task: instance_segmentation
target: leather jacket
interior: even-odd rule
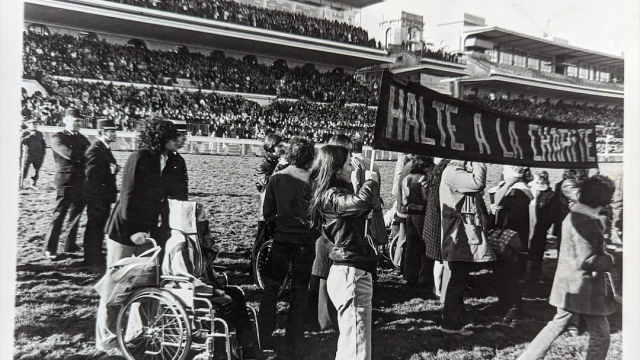
[[[375,274],[377,257],[374,249],[365,236],[365,223],[367,215],[373,208],[375,204],[375,195],[379,190],[379,184],[372,180],[366,180],[357,194],[348,186],[334,186],[323,193],[321,203],[325,222],[322,227],[322,234],[333,243],[334,247],[328,256],[334,264],[354,267]]]

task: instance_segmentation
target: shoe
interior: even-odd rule
[[[45,251],[44,256],[45,254],[45,258],[47,258],[49,260],[56,260],[58,256],[56,253],[53,253],[49,251]]]
[[[566,330],[567,335],[571,337],[578,337],[579,335],[579,329],[575,326],[569,326]]]
[[[455,335],[470,336],[474,334],[474,332],[470,330],[463,328],[462,328],[458,330],[452,330],[440,327],[439,330],[442,332],[446,334]]]
[[[67,253],[71,253],[78,252],[80,249],[81,248],[76,245],[74,245],[69,248],[70,249],[66,249],[63,251]]]

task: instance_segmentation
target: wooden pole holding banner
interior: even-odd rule
[[[374,167],[375,153],[375,149],[372,148],[371,155],[370,168],[369,170],[372,174]],[[368,232],[369,218],[365,221],[365,237],[369,236],[367,235]],[[373,247],[376,252],[376,256],[378,252],[376,248],[370,238],[369,239],[370,245]],[[379,173],[375,175],[378,176],[378,184],[380,179],[379,177]],[[372,210],[371,215],[373,211],[374,210]]]

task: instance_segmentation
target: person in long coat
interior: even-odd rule
[[[597,175],[586,180],[581,184],[578,202],[570,210],[562,225],[563,240],[549,303],[557,308],[556,316],[541,331],[520,356],[518,360],[534,360],[543,359],[552,343],[569,325],[573,317],[578,314],[586,323],[589,335],[585,360],[605,360],[610,342],[610,330],[607,316],[615,311],[613,300],[605,295],[605,272],[610,271],[613,265],[613,258],[605,253],[603,227],[598,215],[599,210],[610,204],[615,188],[611,180],[601,175]]]
[[[109,217],[111,209],[111,204],[116,202],[118,191],[116,183],[116,177],[119,167],[108,145],[116,141],[116,126],[113,120],[102,119],[97,121],[98,138],[86,152],[85,167],[86,179],[84,189],[84,194],[87,205],[87,222],[84,237],[84,264],[104,271],[106,259],[102,252],[105,233],[104,229]]]
[[[144,129],[138,135],[137,142],[139,149],[130,155],[124,167],[121,192],[107,225],[107,267],[126,257],[139,254],[150,248],[148,237],[155,238],[159,245],[163,246],[170,234],[162,234],[162,219],[167,218],[168,210],[163,173],[169,153],[177,150],[179,135],[173,123],[159,118],[147,119]],[[96,324],[96,347],[100,350],[108,350],[117,347],[116,322],[119,309],[116,305],[107,307],[105,301],[100,299]]]
[[[52,136],[51,145],[56,165],[55,183],[56,187],[56,205],[50,227],[45,239],[45,257],[51,260],[57,259],[59,238],[61,234],[65,217],[69,214],[69,226],[64,247],[64,252],[74,252],[78,250],[76,240],[80,219],[85,207],[83,192],[85,181],[85,154],[91,143],[85,136],[79,133],[83,121],[83,117],[78,109],[67,109],[64,116],[65,129]]]
[[[442,218],[442,258],[450,274],[450,279],[446,280],[445,301],[443,311],[443,318],[440,330],[446,334],[473,335],[472,331],[464,328],[464,291],[467,286],[470,264],[474,262],[488,262],[496,260],[496,256],[488,244],[484,231],[487,221],[487,214],[481,194],[486,185],[486,177],[487,169],[486,165],[481,163],[452,160],[443,172],[439,190]]]

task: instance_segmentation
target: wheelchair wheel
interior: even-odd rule
[[[189,319],[182,305],[171,293],[153,288],[145,288],[134,292],[121,309],[117,321],[117,335],[120,348],[128,360],[158,359],[165,360],[184,360],[188,355],[192,337]]]
[[[254,271],[257,281],[258,286],[262,289],[264,289],[265,274],[268,256],[271,248],[273,244],[273,240],[269,240],[263,243],[258,252],[256,258],[256,265]],[[282,286],[279,291],[278,296],[283,297],[289,294],[291,286],[291,277],[289,271],[286,276]]]

